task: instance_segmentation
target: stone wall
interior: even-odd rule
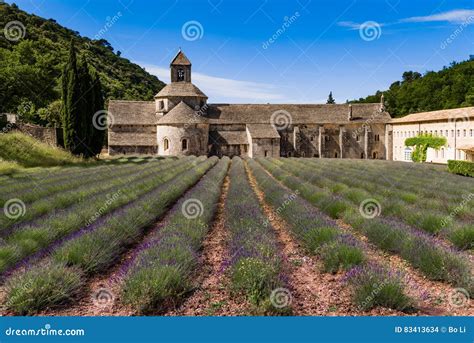
[[[20,131],[33,137],[44,143],[48,144],[52,146],[63,146],[62,129],[56,128],[44,127],[36,125],[20,123],[16,123],[16,128]]]
[[[176,155],[207,155],[209,130],[207,124],[193,124],[195,125],[179,126],[157,126],[158,154],[163,156]],[[183,141],[183,140],[187,140],[186,147],[184,150]],[[165,147],[165,140],[168,140],[168,148]]]
[[[280,157],[280,139],[276,138],[262,138],[258,139],[252,138],[251,144],[251,148],[252,154],[250,157],[254,158],[261,157],[273,157],[277,158]]]

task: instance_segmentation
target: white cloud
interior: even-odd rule
[[[442,22],[459,23],[468,22],[468,21],[472,22],[474,19],[474,10],[461,9],[459,10],[455,10],[426,16],[422,16],[412,17],[400,20],[400,22],[411,23],[436,22]]]
[[[426,16],[418,16],[401,19],[396,22],[390,23],[378,23],[380,27],[406,23],[418,23],[441,22],[446,22],[454,24],[459,24],[464,23],[468,25],[474,23],[474,10],[464,9],[459,9]],[[362,24],[351,21],[342,21],[337,23],[338,26],[345,27],[351,30],[359,30]]]
[[[192,80],[209,98],[211,102],[225,102],[234,99],[244,100],[248,102],[268,102],[285,99],[280,93],[276,86],[268,84],[249,81],[245,81],[216,77],[200,73],[192,72]],[[150,73],[158,77],[165,82],[170,82],[170,72],[168,68],[138,62],[134,62],[144,67]]]

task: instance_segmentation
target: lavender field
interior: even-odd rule
[[[1,177],[0,188],[0,262],[2,315],[94,315],[113,316],[148,315],[225,316],[248,315],[315,315],[322,316],[345,315],[473,315],[474,183],[472,179],[448,173],[443,166],[370,160],[245,158],[189,157],[178,158],[133,157],[65,167],[39,168],[27,173]]]

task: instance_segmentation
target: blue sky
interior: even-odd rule
[[[324,103],[330,90],[338,102],[369,95],[379,89],[385,89],[407,69],[424,73],[428,70],[438,70],[453,61],[467,60],[474,51],[474,1],[404,0],[321,0],[240,0],[204,0],[200,1],[184,0],[67,0],[16,0],[16,4],[22,9],[47,18],[51,18],[85,36],[105,38],[127,58],[168,82],[168,63],[180,46],[193,63],[193,82],[207,94],[210,102],[257,103]]]

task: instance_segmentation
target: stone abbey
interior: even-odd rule
[[[404,118],[393,120],[384,107],[383,96],[380,103],[362,104],[216,104],[208,103],[208,98],[192,81],[191,61],[180,50],[170,63],[171,81],[155,97],[155,101],[133,101],[111,100],[109,104],[109,113],[112,118],[108,134],[109,153],[113,155],[120,154],[150,154],[163,156],[176,155],[205,155],[255,157],[321,157],[328,158],[393,159],[394,154],[393,137],[394,125],[404,125]],[[446,122],[449,116],[448,110],[440,120]],[[469,117],[474,114],[473,108],[466,108]],[[425,117],[430,121],[429,113]]]

